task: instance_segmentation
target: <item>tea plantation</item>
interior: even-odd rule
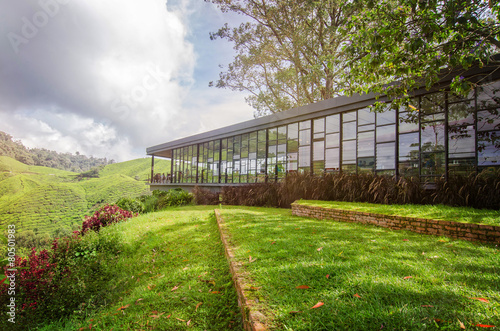
[[[76,179],[77,173],[36,166],[29,166],[5,156],[0,156],[0,228],[1,232],[9,224],[15,224],[18,233],[31,230],[36,234],[45,234],[52,236],[58,231],[69,232],[80,226],[84,216],[90,213],[99,206],[106,203],[111,203],[123,197],[134,197],[148,192],[149,188],[146,184],[150,170],[150,159],[146,158],[108,165],[99,172],[99,177],[80,180]],[[158,159],[155,163],[155,172],[167,172],[170,167],[170,161]]]

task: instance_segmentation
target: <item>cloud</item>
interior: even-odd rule
[[[84,154],[112,158],[119,161],[144,156],[146,147],[211,128],[220,123],[228,124],[228,118],[240,121],[252,116],[241,95],[213,89],[208,92],[204,81],[210,72],[201,69],[211,65],[217,70],[216,57],[227,58],[227,47],[223,54],[207,53],[207,43],[203,42],[201,52],[198,44],[201,30],[208,38],[207,25],[212,29],[214,23],[210,19],[218,14],[210,4],[203,5],[191,0],[179,0],[174,5],[161,0],[128,1],[118,0],[91,0],[82,2],[71,0],[42,0],[38,1],[0,1],[0,12],[10,13],[0,20],[0,128],[32,147],[43,147],[64,152],[79,151]],[[209,10],[205,20],[200,19],[202,9]],[[198,20],[190,30],[193,19]]]

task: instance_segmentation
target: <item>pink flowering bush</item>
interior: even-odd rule
[[[89,230],[99,232],[100,228],[106,226],[110,224],[119,222],[133,217],[139,215],[122,209],[116,205],[105,205],[98,210],[91,216],[86,216],[82,226],[81,234],[83,235]]]
[[[108,283],[112,273],[112,265],[109,265],[110,257],[115,257],[121,249],[120,233],[113,231],[102,231],[102,227],[125,220],[137,215],[112,205],[106,205],[95,212],[93,216],[85,218],[81,231],[77,231],[73,235],[54,240],[50,249],[38,251],[34,248],[26,258],[15,256],[15,267],[17,271],[15,275],[16,325],[7,324],[7,319],[0,320],[0,331],[6,326],[11,330],[35,327],[42,320],[52,319],[56,320],[71,313],[80,307],[102,303],[110,293]],[[6,306],[10,301],[8,279],[0,287],[0,306]]]

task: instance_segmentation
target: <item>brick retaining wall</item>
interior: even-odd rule
[[[302,204],[292,203],[292,215],[308,217],[319,219],[329,219],[346,222],[355,222],[365,224],[371,224],[396,230],[407,230],[419,233],[431,235],[438,235],[471,241],[487,242],[500,244],[500,226],[494,226],[455,222],[449,221],[433,220],[410,217],[387,215],[353,211],[336,209],[326,207],[310,206]]]

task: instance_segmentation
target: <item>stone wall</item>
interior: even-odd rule
[[[325,207],[309,206],[302,204],[292,203],[292,215],[308,217],[319,219],[331,219],[336,221],[351,222],[355,222],[365,224],[371,224],[396,230],[407,230],[423,234],[444,236],[471,241],[487,242],[500,244],[500,226],[493,226],[454,222],[450,221],[432,220],[409,217],[385,215],[329,208]]]

